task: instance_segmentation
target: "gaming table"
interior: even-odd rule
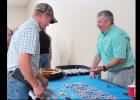
[[[100,95],[100,98],[104,98],[105,100],[105,96],[114,99],[125,99],[129,100],[134,99],[128,96],[127,95],[128,92],[126,88],[123,88],[114,84],[108,82],[100,79],[98,76],[95,78],[90,78],[89,75],[78,75],[76,76],[65,76],[62,78],[57,80],[49,81],[48,89],[46,90],[45,95],[50,99],[60,99],[67,100],[84,99],[84,100],[88,99],[93,98],[93,94],[94,94],[95,98]],[[84,98],[85,97],[87,98]]]

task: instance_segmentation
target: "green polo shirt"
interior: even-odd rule
[[[98,38],[98,40],[96,50],[96,54],[100,56],[101,58],[102,63],[104,64],[108,64],[112,59],[117,58],[121,58],[127,60],[124,63],[117,65],[107,70],[111,72],[116,72],[121,70],[127,67],[129,67],[135,64],[135,62],[132,52],[131,48],[129,35],[124,31],[115,25],[113,25],[105,32],[101,32]]]

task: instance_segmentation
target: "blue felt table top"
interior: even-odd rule
[[[81,96],[78,95],[74,93],[66,88],[65,89],[65,85],[75,83],[81,82],[85,84],[87,84],[92,87],[95,87],[101,91],[107,92],[109,94],[116,97],[118,99],[134,99],[130,97],[128,97],[127,95],[123,95],[128,93],[128,90],[124,88],[118,86],[107,82],[99,79],[97,77],[96,79],[94,78],[90,79],[88,75],[80,75],[82,76],[77,76],[65,77],[61,79],[52,81],[49,81],[48,90],[49,90],[52,92],[50,93],[51,95],[50,99],[65,99],[65,97],[70,97],[70,98],[75,100],[76,99],[82,99]],[[61,95],[63,92],[64,96]]]

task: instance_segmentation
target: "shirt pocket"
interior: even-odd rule
[[[112,45],[110,41],[106,41],[104,44],[104,49],[103,47],[104,51],[103,49],[105,55],[110,58],[114,57],[113,56],[113,49]]]
[[[103,49],[103,44],[100,40],[97,44],[97,48],[98,52],[102,53]]]

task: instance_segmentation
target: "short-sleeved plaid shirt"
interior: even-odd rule
[[[26,53],[31,54],[31,62],[34,70],[32,70],[34,71],[39,68],[39,65],[40,51],[39,34],[40,29],[36,21],[32,18],[30,18],[30,19],[26,21],[23,25],[22,24],[14,34],[12,37],[10,45],[8,50],[7,57],[7,69],[8,71],[15,70],[15,68],[19,67],[18,64],[18,57],[20,53]]]

